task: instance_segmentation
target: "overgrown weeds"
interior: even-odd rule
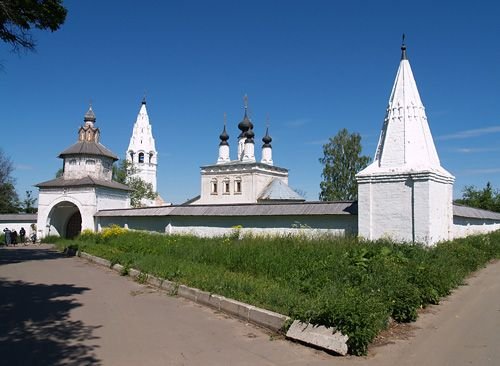
[[[463,283],[466,276],[494,258],[500,258],[500,231],[486,235],[474,236],[443,243],[431,248],[413,244],[399,244],[388,241],[366,242],[353,237],[321,237],[312,239],[304,236],[256,237],[233,235],[222,238],[199,238],[191,236],[170,236],[130,231],[113,227],[98,234],[85,232],[71,243],[81,250],[161,278],[222,295],[285,314],[295,319],[336,328],[349,337],[348,344],[350,352],[357,355],[365,354],[369,344],[379,332],[386,327],[391,317],[398,322],[411,322],[417,318],[417,310],[430,304],[436,304],[454,288]]]

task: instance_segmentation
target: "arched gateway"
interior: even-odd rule
[[[36,185],[40,188],[37,226],[38,236],[57,235],[68,238],[73,238],[85,229],[96,230],[94,215],[98,210],[116,208],[129,208],[128,194],[130,190],[127,186],[112,180],[112,165],[119,158],[99,142],[100,132],[94,125],[96,119],[91,106],[84,117],[84,125],[78,130],[78,141],[60,154],[59,158],[63,159],[63,176]]]
[[[73,238],[81,232],[82,228],[82,216],[80,210],[77,205],[69,201],[56,202],[49,212],[46,220],[45,231],[44,235],[56,235],[67,238]]]

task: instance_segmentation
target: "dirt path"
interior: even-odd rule
[[[182,299],[170,297],[165,294],[136,283],[111,271],[90,264],[76,258],[65,258],[45,247],[0,248],[0,357],[6,365],[356,365],[498,365],[500,357],[500,262],[491,265],[469,280],[470,286],[462,286],[442,305],[425,313],[413,327],[413,335],[409,339],[374,348],[367,358],[340,358],[281,339],[275,339],[261,329]]]

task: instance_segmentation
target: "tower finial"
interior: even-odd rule
[[[226,130],[227,116],[226,112],[224,112],[224,124],[223,131],[219,137],[221,141],[220,144],[220,146],[224,145],[228,145],[228,143],[229,135],[228,135]]]
[[[142,104],[145,105],[146,103],[146,90],[145,90],[143,95]]]
[[[90,100],[89,103],[89,108],[87,112],[85,113],[84,118],[84,122],[87,123],[91,123],[93,124],[96,120],[96,118],[92,108],[92,100]]]
[[[402,50],[401,56],[401,60],[407,60],[406,48],[405,39],[405,33],[402,34],[402,39],[401,52]]]

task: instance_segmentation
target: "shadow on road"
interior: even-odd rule
[[[54,250],[49,249],[45,248],[37,248],[24,246],[14,247],[5,247],[3,246],[0,250],[0,265],[16,263],[35,260],[44,260],[59,259],[65,256]]]
[[[10,281],[0,278],[0,358],[3,365],[101,365],[100,361],[95,357],[94,350],[96,346],[83,344],[83,342],[99,338],[92,335],[97,326],[87,326],[80,321],[70,321],[69,316],[69,311],[82,305],[69,297],[82,293],[90,288],[76,287],[72,285],[48,285],[31,283],[20,281]]]

